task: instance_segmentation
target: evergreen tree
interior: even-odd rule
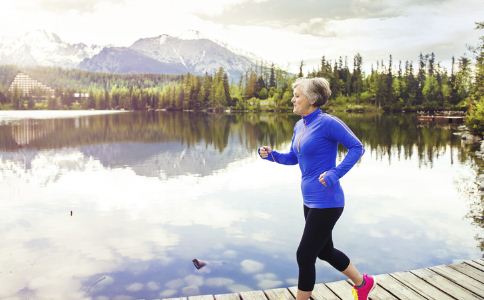
[[[274,63],[272,63],[270,71],[269,86],[271,88],[273,87],[277,87],[276,84],[275,72],[274,67]]]
[[[361,56],[358,52],[354,57],[353,70],[353,74],[351,77],[352,87],[351,91],[355,94],[357,102],[358,103],[359,102],[363,86],[362,71],[362,58]],[[324,60],[323,63],[324,65]]]
[[[299,78],[304,77],[303,70],[304,62],[305,61],[301,60],[299,68],[298,78],[299,76]]]

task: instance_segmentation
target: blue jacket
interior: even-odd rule
[[[317,110],[298,121],[295,126],[289,153],[280,153],[273,150],[266,159],[272,161],[282,164],[289,165],[299,164],[302,175],[301,187],[304,203],[307,207],[316,208],[344,207],[344,194],[339,181],[355,164],[364,153],[364,148],[361,142],[349,128],[346,124],[336,117],[323,112],[317,108]],[[348,153],[340,164],[336,167],[336,160],[338,143],[342,144],[348,149]],[[319,182],[319,175],[326,171],[325,177],[326,187]]]

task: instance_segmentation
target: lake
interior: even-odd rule
[[[296,117],[290,114],[207,114],[188,112],[127,112],[118,114],[46,119],[5,118],[0,123],[0,225],[2,245],[0,249],[0,299],[149,299],[258,290],[297,285],[297,265],[295,255],[304,224],[299,167],[275,164],[258,158],[256,149],[261,145],[271,145],[277,150],[288,151]],[[333,236],[336,247],[345,252],[361,271],[376,274],[406,270],[482,257],[484,251],[480,193],[476,182],[477,168],[468,148],[454,134],[456,126],[418,123],[414,115],[338,114],[363,142],[366,152],[356,166],[341,179],[346,199],[345,209],[334,230]],[[317,261],[317,282],[342,280],[343,276],[324,262]],[[191,262],[195,257],[208,263],[198,271]],[[343,160],[345,149],[340,148],[338,160]]]

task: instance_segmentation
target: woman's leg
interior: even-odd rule
[[[298,289],[297,300],[308,300],[314,287],[316,275],[315,268],[316,259],[321,251],[331,239],[331,232],[335,224],[342,212],[344,208],[327,208],[321,209],[304,207],[304,211],[306,220],[304,231],[297,251],[297,261],[299,268]]]
[[[334,247],[331,234],[329,240],[324,247],[317,256],[322,260],[327,261],[330,265],[344,274],[357,286],[361,284],[363,280],[363,276],[357,269],[350,261],[348,257],[342,252]]]
[[[362,275],[352,263],[350,261],[350,263],[346,269],[341,272],[346,275],[354,284],[354,285],[358,286],[362,284],[363,280],[363,276]]]

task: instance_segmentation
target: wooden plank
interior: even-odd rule
[[[376,282],[377,280],[377,285],[381,286],[384,289],[399,299],[427,299],[410,288],[394,278],[387,274],[384,274],[375,276]]]
[[[483,266],[484,266],[484,260],[482,259],[475,259],[477,260],[472,260],[475,262]]]
[[[429,269],[436,272],[445,277],[451,281],[465,288],[470,291],[471,291],[477,295],[484,295],[484,285],[480,282],[453,269],[448,266],[436,266]]]
[[[325,284],[321,283],[317,284],[315,284],[311,297],[314,300],[339,300],[338,296],[329,289]],[[295,298],[297,294],[297,288],[296,286],[294,287],[290,287],[289,289]]]
[[[336,300],[340,299],[336,296],[336,294],[331,291],[325,284],[316,284],[313,290],[312,297],[315,300]]]
[[[297,286],[291,286],[293,287],[288,287],[288,289],[293,296],[295,299],[297,295],[297,290],[298,290]]]
[[[407,286],[411,288],[424,297],[430,299],[447,300],[456,299],[438,289],[432,285],[421,279],[414,274],[409,272],[396,272],[389,275],[401,282]]]
[[[353,296],[351,290],[351,284],[344,280],[333,282],[332,282],[324,284],[329,288],[329,289],[341,299],[353,299]]]
[[[481,271],[477,269],[470,265],[463,263],[458,263],[460,264],[455,264],[449,265],[449,267],[458,271],[478,281],[482,284],[484,283],[484,271]]]
[[[398,298],[393,295],[386,290],[379,286],[378,279],[377,281],[377,285],[370,294],[369,297],[370,300],[394,300],[392,299],[398,300]],[[352,287],[352,284],[348,279],[348,285],[349,283]]]
[[[416,270],[409,271],[423,280],[429,283],[453,297],[457,299],[464,299],[468,300],[475,299],[482,299],[471,292],[458,285],[444,277],[428,269],[420,269]]]
[[[467,261],[464,262],[464,263],[469,265],[483,272],[484,272],[484,266],[474,262],[475,261],[469,260]]]
[[[267,298],[263,292],[261,291],[249,291],[245,292],[242,292],[240,293],[241,297],[241,299],[246,300],[267,300]]]
[[[218,294],[214,296],[216,300],[239,300],[241,299],[239,294],[233,293],[231,294]]]
[[[266,295],[269,300],[292,300],[296,298],[291,294],[287,288],[278,288],[276,289],[269,289],[264,291]]]
[[[188,297],[188,300],[213,300],[214,298],[214,296],[212,295],[202,295],[198,296],[192,296]]]

